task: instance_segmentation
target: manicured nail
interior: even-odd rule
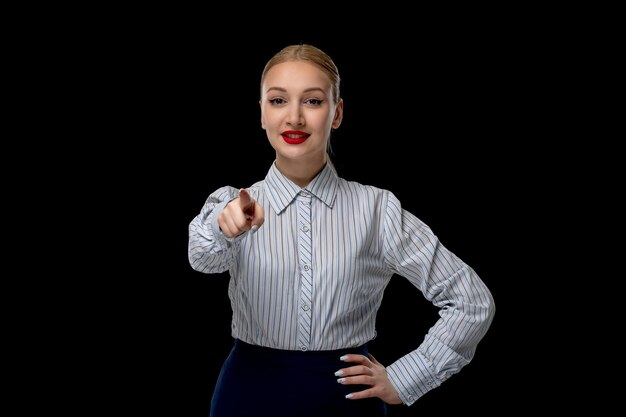
[[[349,394],[348,394],[344,397],[347,399],[349,399],[353,398],[353,394],[351,393]]]
[[[259,228],[258,225],[253,225],[250,230],[251,230],[251,231],[253,234],[257,232],[258,228]]]
[[[348,359],[347,355],[343,355],[345,356],[341,356],[340,359],[342,361],[346,361]]]
[[[344,372],[343,370],[340,370],[336,372],[333,374],[336,376],[342,376]]]
[[[338,381],[337,382],[341,384],[341,383],[345,382],[346,378],[340,378],[336,380]]]

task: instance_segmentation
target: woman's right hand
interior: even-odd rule
[[[245,189],[240,189],[239,193],[239,197],[229,202],[224,209],[219,215],[217,221],[222,232],[226,237],[231,238],[237,236],[246,231],[252,229],[254,233],[264,222],[264,211],[261,205],[256,202]]]

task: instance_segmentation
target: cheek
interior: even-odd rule
[[[315,119],[316,126],[321,129],[327,130],[331,128],[332,127],[333,119],[330,115],[319,115],[321,116]]]
[[[262,125],[264,129],[271,129],[276,128],[276,125],[279,124],[279,119],[275,113],[273,114],[272,112],[264,111],[261,116]]]

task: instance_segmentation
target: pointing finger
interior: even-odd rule
[[[248,220],[254,216],[254,212],[255,202],[251,197],[247,190],[242,188],[239,192],[239,204],[242,210],[247,216]]]

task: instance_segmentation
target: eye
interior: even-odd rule
[[[270,104],[275,105],[280,105],[285,103],[285,100],[279,97],[277,98],[273,98],[268,100]]]
[[[323,100],[318,99],[314,98],[310,98],[305,101],[306,104],[314,106],[319,106],[322,104]]]

